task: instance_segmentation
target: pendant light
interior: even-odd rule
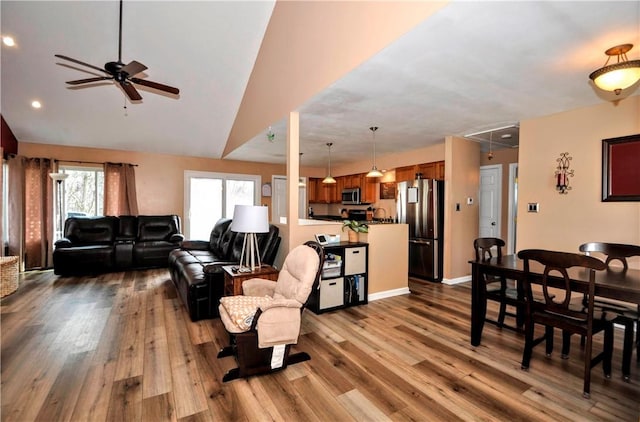
[[[373,143],[373,164],[372,168],[366,175],[366,177],[381,177],[383,176],[382,172],[379,171],[376,166],[376,159],[375,138],[375,133],[378,129],[378,127],[377,126],[373,126],[368,129],[370,129],[372,133]]]
[[[328,172],[327,176],[323,179],[322,183],[329,184],[335,184],[336,180],[331,176],[331,146],[334,144],[330,142],[326,144],[328,147],[329,152],[328,157]]]
[[[606,49],[605,53],[608,57],[603,67],[591,73],[589,77],[597,87],[603,90],[613,92],[618,96],[623,89],[630,87],[640,80],[640,60],[633,60],[629,61],[626,55],[627,52],[632,49],[633,44],[623,44]],[[609,65],[607,65],[612,56],[617,56],[617,63]]]
[[[493,132],[490,132],[489,148],[489,152],[487,156],[488,161],[493,159],[492,144],[492,138]]]

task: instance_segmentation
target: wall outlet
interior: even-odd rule
[[[539,203],[528,203],[528,212],[536,213],[539,212]]]

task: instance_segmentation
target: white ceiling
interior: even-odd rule
[[[620,43],[635,43],[628,59],[640,56],[640,1],[572,2],[453,2],[318,95],[299,106],[302,165],[326,166],[327,142],[332,141],[332,163],[366,160],[371,156],[371,125],[380,126],[376,134],[377,154],[410,150],[442,142],[447,135],[463,135],[518,123],[523,120],[611,100],[614,94],[603,94],[592,87],[587,75],[605,63],[604,49]],[[1,1],[2,32],[17,38],[18,48],[2,47],[2,114],[20,141],[220,158],[232,126],[274,5],[273,1],[231,2],[124,1],[123,62],[136,60],[148,66],[147,79],[180,88],[180,96],[161,95],[138,86],[143,102],[125,105],[124,93],[111,83],[71,90],[63,82],[92,76],[62,64],[53,54],[64,54],[98,66],[117,58],[118,2]],[[228,155],[229,159],[284,163],[286,121],[273,122],[274,142],[269,142],[265,131]],[[35,97],[43,102],[43,108],[36,111],[28,105]],[[624,91],[622,97],[638,94],[638,84]]]

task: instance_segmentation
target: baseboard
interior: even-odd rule
[[[373,301],[377,300],[406,294],[410,294],[410,291],[408,287],[401,288],[379,292],[368,295],[368,301]]]
[[[454,285],[463,283],[471,281],[472,279],[471,275],[467,275],[467,276],[460,277],[452,279],[444,279],[443,278],[442,283],[448,285]]]

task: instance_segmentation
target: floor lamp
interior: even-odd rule
[[[268,208],[262,206],[240,205],[235,205],[233,219],[231,226],[231,231],[245,234],[241,255],[239,272],[252,272],[261,267],[260,254],[257,240],[256,233],[266,233],[269,231],[268,214]]]
[[[49,173],[50,178],[56,182],[56,198],[58,211],[57,228],[58,239],[63,238],[64,222],[63,197],[62,184],[69,174],[63,173]]]

